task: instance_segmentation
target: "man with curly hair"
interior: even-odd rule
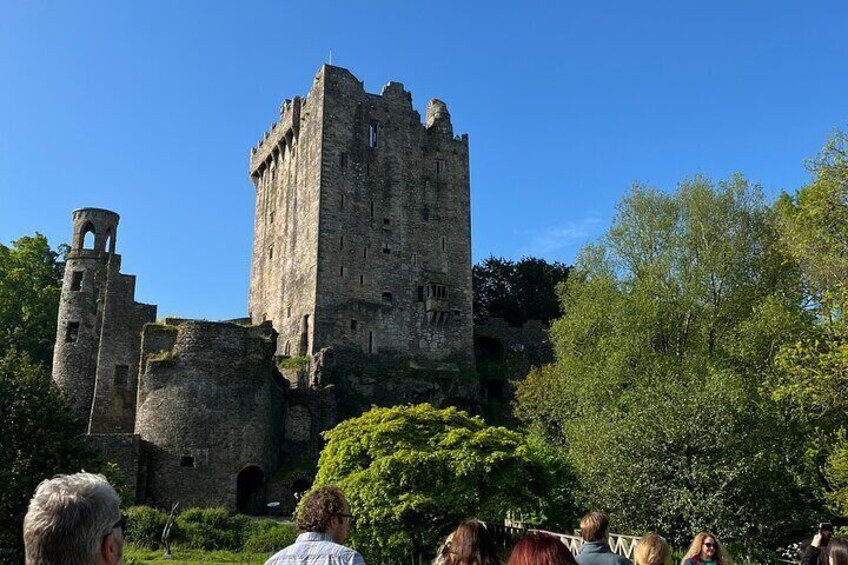
[[[280,551],[266,561],[265,565],[366,565],[363,557],[356,551],[342,545],[347,535],[352,518],[348,504],[341,490],[333,486],[321,486],[311,491],[302,501],[297,511],[296,524],[301,533],[293,544]]]

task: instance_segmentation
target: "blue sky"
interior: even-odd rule
[[[245,315],[252,231],[253,189],[247,177],[248,151],[275,118],[281,100],[306,93],[313,76],[332,48],[334,63],[349,68],[374,93],[390,80],[404,82],[421,114],[430,97],[448,102],[456,133],[470,133],[474,257],[533,255],[570,262],[581,245],[605,231],[617,201],[635,180],[669,190],[682,178],[701,172],[719,179],[737,171],[762,184],[769,195],[796,189],[808,179],[802,163],[816,152],[832,129],[848,127],[848,2],[520,2],[264,2],[240,1],[50,2],[30,0],[0,6],[0,243],[40,230],[54,245],[70,239],[70,210],[84,206],[109,207],[122,215],[117,248],[124,258],[124,271],[138,275],[138,299],[160,305],[160,314],[215,319]]]

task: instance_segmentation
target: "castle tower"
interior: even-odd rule
[[[279,333],[278,354],[294,356],[313,354],[326,347],[368,355],[381,354],[428,363],[453,362],[455,366],[473,366],[469,164],[467,135],[454,138],[448,106],[436,99],[429,104],[425,124],[412,105],[412,95],[398,82],[389,82],[379,95],[365,92],[362,84],[346,69],[325,65],[317,74],[307,97],[284,101],[279,119],[252,153],[249,172],[257,192],[249,308],[254,324],[270,319]]]
[[[135,401],[142,324],[155,321],[156,307],[134,303],[135,277],[120,273],[121,257],[115,253],[119,215],[111,211],[94,208],[83,208],[73,211],[73,233],[71,249],[68,254],[59,308],[58,325],[53,365],[53,379],[70,397],[74,410],[86,422],[90,433],[133,432]]]

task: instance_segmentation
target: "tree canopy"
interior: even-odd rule
[[[560,295],[564,315],[553,324],[551,334],[558,362],[531,374],[519,387],[517,413],[537,436],[556,445],[577,476],[576,497],[581,506],[607,509],[620,531],[660,531],[680,543],[696,530],[707,529],[733,541],[776,541],[809,523],[820,509],[816,500],[817,462],[809,458],[803,425],[773,399],[775,353],[809,323],[810,314],[803,309],[798,270],[780,245],[775,218],[759,187],[738,176],[716,183],[702,176],[684,181],[671,193],[636,185],[619,204],[611,228],[599,243],[585,247]]]
[[[518,433],[499,427],[488,427],[482,420],[452,408],[440,410],[426,404],[414,406],[372,409],[361,416],[344,422],[325,434],[327,442],[320,456],[316,485],[334,484],[342,488],[357,519],[351,542],[371,562],[381,563],[396,562],[409,556],[434,551],[444,536],[464,518],[476,517],[500,522],[510,512],[540,518],[547,502],[541,498],[551,474],[543,472],[544,457],[535,457]]]
[[[34,360],[47,367],[51,365],[64,267],[63,257],[66,248],[62,246],[57,250],[52,250],[44,236],[38,233],[33,236],[24,236],[14,241],[10,248],[0,243],[0,353],[13,349],[26,353]]]
[[[558,298],[555,291],[557,285],[566,280],[570,268],[557,261],[550,263],[541,258],[525,257],[516,262],[492,256],[473,266],[474,308],[475,321],[481,322],[491,317],[503,318],[512,325],[520,326],[530,319],[543,320],[546,324],[561,314]]]

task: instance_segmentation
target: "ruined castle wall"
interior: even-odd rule
[[[237,477],[240,471],[251,464],[260,467],[267,477],[276,464],[281,420],[282,387],[275,375],[272,359],[276,344],[274,330],[268,325],[247,327],[226,323],[185,321],[176,326],[153,324],[145,326],[142,339],[142,372],[139,379],[136,431],[141,437],[147,456],[146,502],[158,505],[166,505],[178,500],[185,506],[200,505],[221,505],[235,510]]]
[[[135,276],[120,274],[117,266],[111,265],[104,298],[101,333],[97,361],[97,371],[89,433],[131,433],[134,429],[141,332],[144,324],[156,321],[156,306],[135,303]]]
[[[257,191],[249,310],[254,324],[270,319],[279,334],[278,347],[280,354],[296,356],[311,353],[314,318],[321,161],[323,93],[317,80],[306,98],[297,97],[282,104],[280,119],[253,153],[250,172]]]
[[[346,69],[324,66],[319,76],[324,88],[324,124],[315,334],[315,349],[332,346],[370,353],[400,354],[426,361],[456,360],[463,365],[473,365],[470,230],[470,204],[467,137],[454,138],[445,107],[443,121],[426,128],[412,105],[411,94],[399,83],[389,83],[380,95],[366,93],[361,83]],[[431,296],[439,286],[439,296]]]

